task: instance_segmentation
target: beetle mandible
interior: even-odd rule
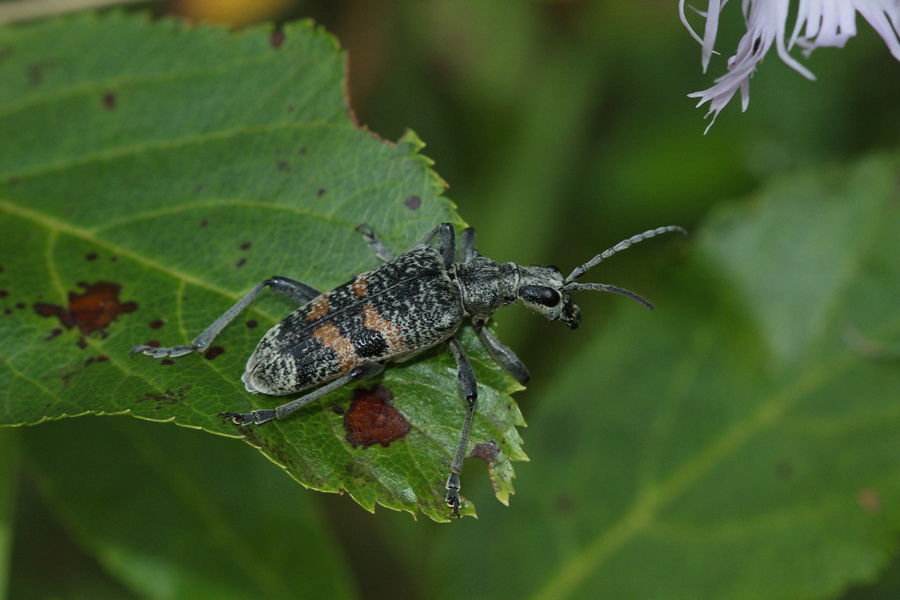
[[[585,272],[616,253],[636,243],[669,232],[687,233],[681,226],[664,226],[630,237],[591,259],[564,278],[556,267],[495,262],[476,251],[474,229],[463,229],[457,258],[455,231],[450,223],[442,223],[404,253],[394,257],[379,238],[364,224],[358,227],[370,249],[385,263],[324,294],[305,283],[279,276],[262,281],[187,345],[168,347],[135,346],[130,351],[157,358],[176,357],[206,350],[217,336],[266,287],[286,295],[301,306],[265,334],[248,361],[242,380],[248,392],[279,396],[295,394],[316,386],[315,390],[272,409],[259,409],[246,413],[225,412],[220,415],[239,425],[261,424],[290,415],[303,406],[345,385],[378,374],[387,362],[401,360],[443,342],[456,362],[459,387],[467,404],[459,441],[450,466],[445,500],[455,518],[460,515],[460,478],[478,393],[474,370],[455,335],[463,320],[469,318],[479,338],[491,357],[517,381],[524,385],[531,377],[523,362],[486,328],[487,320],[499,308],[519,301],[551,320],[560,320],[573,330],[580,323],[580,312],[569,293],[584,290],[605,291],[627,296],[652,309],[651,303],[635,293],[613,285],[576,282]]]

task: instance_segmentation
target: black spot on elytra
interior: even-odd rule
[[[111,92],[105,92],[102,98],[103,105],[106,110],[112,110],[116,108],[117,101],[117,97],[115,93]]]
[[[411,426],[405,417],[392,406],[393,394],[390,389],[377,384],[368,389],[360,388],[354,389],[354,396],[349,409],[344,416],[343,424],[346,432],[345,440],[355,447],[362,446],[367,447],[378,443],[387,448],[392,442],[405,436],[410,430]]]
[[[157,329],[161,328],[164,324],[164,321],[161,319],[156,319],[148,323],[148,327],[152,329]]]
[[[270,43],[273,48],[279,48],[283,43],[285,39],[285,34],[282,28],[277,28],[271,33],[270,38]]]
[[[204,356],[208,360],[212,360],[216,358],[225,352],[224,348],[220,346],[214,346],[209,349]]]
[[[420,207],[421,203],[421,198],[413,195],[406,198],[404,201],[405,206],[410,210],[416,210]]]

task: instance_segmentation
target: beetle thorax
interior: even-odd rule
[[[518,281],[518,271],[515,264],[511,263],[499,264],[488,258],[481,256],[477,256],[471,260],[465,263],[454,264],[455,280],[460,292],[460,296],[464,309],[469,316],[488,316],[501,307],[512,303],[517,299],[516,292]]]

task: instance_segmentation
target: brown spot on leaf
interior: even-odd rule
[[[257,327],[258,326],[258,322],[254,319],[250,319],[245,324],[248,329],[253,329]]]
[[[95,252],[91,252],[87,254],[84,257],[86,261],[90,262],[94,261],[98,258],[98,254]]]
[[[500,449],[496,442],[492,440],[488,442],[476,444],[469,456],[484,459],[491,467],[497,463]]]
[[[237,261],[236,266],[237,268],[241,268],[242,267],[246,264],[247,260],[246,258],[242,258]]]
[[[393,395],[390,389],[380,385],[375,385],[368,389],[358,388],[354,391],[354,396],[349,409],[344,416],[343,424],[347,433],[345,437],[346,441],[355,447],[362,446],[367,447],[378,443],[387,448],[390,443],[403,437],[409,432],[411,427],[406,418],[395,409],[391,403]]]
[[[148,327],[152,329],[158,329],[164,326],[164,321],[161,319],[156,319],[148,323]]]
[[[103,96],[103,104],[104,108],[108,110],[112,110],[116,108],[117,96],[112,92],[106,92]]]
[[[82,334],[88,334],[105,328],[120,315],[134,312],[138,306],[135,302],[121,302],[118,296],[121,289],[120,285],[104,281],[92,284],[78,283],[86,289],[82,295],[70,290],[68,297],[68,307],[39,302],[34,303],[33,307],[36,313],[44,317],[56,317],[64,327],[70,329],[76,326]]]
[[[221,346],[213,346],[204,355],[207,360],[212,360],[216,358],[225,352],[225,349]]]
[[[46,72],[51,68],[56,66],[59,62],[59,60],[54,58],[49,58],[27,66],[27,71],[29,82],[29,87],[34,88],[40,86],[43,82]]]
[[[140,403],[146,400],[152,401],[161,404],[176,404],[182,402],[186,399],[187,393],[193,388],[189,384],[176,390],[167,389],[162,393],[146,393],[136,398],[136,402]]]
[[[410,210],[416,210],[420,207],[421,203],[421,198],[413,195],[406,198],[404,202],[405,206]]]
[[[273,48],[279,48],[283,43],[285,39],[285,34],[282,29],[278,28],[273,31],[270,36],[270,43]]]
[[[876,514],[880,511],[882,504],[881,494],[876,490],[872,488],[864,488],[858,493],[857,500],[862,509],[869,514]]]

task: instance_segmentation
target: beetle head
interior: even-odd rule
[[[541,314],[549,320],[561,320],[573,329],[577,327],[580,321],[580,312],[578,308],[572,301],[565,287],[565,281],[560,271],[555,266],[519,266],[519,285],[517,291],[517,298],[525,305]]]
[[[634,292],[613,285],[597,283],[577,283],[576,281],[588,270],[614,254],[636,243],[663,233],[672,232],[687,233],[683,228],[676,226],[667,226],[647,231],[624,240],[615,246],[599,254],[589,261],[575,269],[569,276],[563,279],[561,272],[554,266],[536,266],[520,267],[519,272],[518,299],[550,320],[560,320],[574,330],[580,323],[580,310],[572,301],[570,293],[574,291],[587,290],[603,291],[626,296],[652,309],[652,304]]]

